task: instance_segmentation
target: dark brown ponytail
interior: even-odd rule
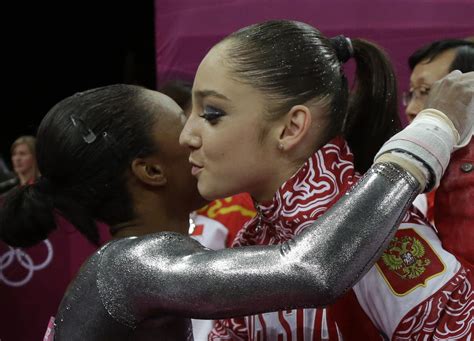
[[[401,121],[398,113],[397,90],[397,83],[393,68],[388,58],[382,50],[374,44],[361,39],[352,39],[353,57],[356,63],[356,72],[355,87],[349,98],[349,104],[343,132],[355,156],[355,166],[358,171],[365,172],[373,162],[373,158],[384,142],[401,129]]]

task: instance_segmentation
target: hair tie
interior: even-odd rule
[[[332,46],[336,52],[336,55],[338,59],[341,63],[345,63],[346,62],[353,56],[354,52],[351,40],[348,38],[342,35],[338,35],[329,39]]]

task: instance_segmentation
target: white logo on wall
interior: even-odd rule
[[[7,252],[0,256],[0,282],[2,282],[9,286],[15,287],[19,287],[24,285],[28,283],[32,278],[35,271],[41,270],[48,266],[51,262],[53,257],[53,250],[51,242],[47,239],[43,241],[47,251],[46,259],[38,264],[35,264],[33,260],[30,255],[20,248],[14,248],[9,246]],[[26,269],[27,273],[24,278],[15,280],[7,278],[4,273],[5,271],[15,260],[25,269]]]

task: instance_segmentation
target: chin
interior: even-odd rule
[[[209,202],[223,197],[220,196],[217,196],[212,193],[204,193],[206,192],[202,193],[200,192],[203,199],[207,202]]]
[[[226,198],[233,195],[238,194],[237,192],[227,191],[214,189],[214,190],[207,188],[206,189],[203,185],[202,187],[198,185],[198,189],[200,194],[205,200],[210,201]]]
[[[198,189],[199,193],[204,200],[209,201],[211,201],[222,198],[224,197],[217,191],[213,190],[206,186],[202,185],[202,183],[198,182]]]

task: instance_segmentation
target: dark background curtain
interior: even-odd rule
[[[406,59],[413,50],[432,40],[449,37],[474,36],[474,0],[355,0],[351,1],[328,0],[115,0],[88,1],[72,2],[7,2],[2,7],[2,14],[10,20],[3,20],[2,58],[3,63],[2,84],[2,110],[0,116],[0,153],[8,162],[10,145],[19,135],[36,133],[37,126],[47,111],[59,100],[78,91],[102,85],[121,82],[137,84],[153,88],[171,79],[181,78],[191,80],[199,62],[212,45],[234,30],[253,23],[269,19],[291,19],[303,21],[315,26],[328,36],[343,34],[349,37],[363,37],[374,41],[386,49],[394,63],[399,77],[400,91],[407,88],[409,74]]]

